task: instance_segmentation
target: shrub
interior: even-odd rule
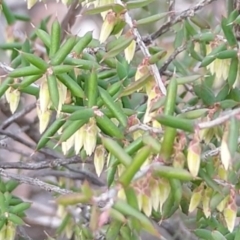
[[[0,86],[0,96],[5,97],[13,114],[8,121],[12,122],[27,113],[27,107],[18,107],[22,93],[34,96],[36,100],[35,107],[38,114],[40,138],[35,146],[4,130],[4,122],[0,127],[0,133],[24,144],[33,149],[35,154],[42,153],[46,159],[37,163],[19,163],[16,168],[36,170],[40,169],[51,168],[62,174],[58,186],[19,174],[13,174],[4,169],[13,168],[10,162],[8,166],[1,165],[0,175],[11,180],[0,187],[0,197],[1,215],[0,224],[2,239],[14,239],[17,226],[24,224],[25,210],[31,206],[11,194],[18,182],[30,184],[57,194],[55,199],[62,218],[62,223],[56,231],[56,236],[67,235],[70,239],[73,234],[76,239],[140,239],[141,232],[145,231],[159,238],[164,239],[154,223],[162,224],[178,215],[189,218],[194,227],[190,229],[187,222],[184,228],[193,239],[238,239],[240,228],[236,224],[238,213],[237,203],[239,180],[239,104],[240,100],[239,77],[239,45],[238,41],[239,7],[236,1],[227,0],[228,12],[215,27],[208,18],[204,19],[197,13],[215,0],[204,0],[179,14],[174,11],[174,1],[169,1],[168,10],[135,20],[132,17],[132,9],[146,10],[149,4],[158,4],[153,0],[122,1],[105,0],[80,1],[84,7],[80,14],[101,14],[103,22],[99,39],[94,39],[91,30],[82,36],[72,36],[55,18],[49,30],[45,27],[49,19],[43,19],[40,26],[35,26],[32,35],[22,41],[13,37],[0,46],[10,54],[11,66],[0,64],[6,75]],[[5,1],[1,1],[2,12],[9,26],[13,25],[17,20],[30,20],[25,16],[16,15],[8,7]],[[70,163],[92,163],[95,167],[96,175],[83,170],[71,169]],[[164,34],[172,35],[171,49],[161,48],[155,40],[164,38]],[[82,183],[80,187],[74,182],[69,185],[66,179],[71,176],[66,171],[67,169],[79,174]],[[153,27],[158,22],[158,30],[145,37],[138,31],[143,26]],[[61,1],[69,5],[69,16],[79,8],[78,1]],[[76,217],[69,209],[75,209],[78,205],[82,211]],[[36,1],[27,0],[30,9]],[[41,51],[41,56],[36,55],[35,48]],[[106,182],[101,178],[105,174]]]

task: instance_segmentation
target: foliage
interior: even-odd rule
[[[12,38],[0,47],[10,53],[11,65],[3,67],[7,73],[0,86],[0,97],[5,96],[13,116],[18,113],[20,98],[23,93],[35,96],[41,136],[34,150],[44,153],[49,148],[65,155],[64,162],[50,166],[63,169],[60,165],[66,165],[76,158],[93,162],[98,176],[106,173],[106,188],[92,188],[88,181],[84,181],[80,189],[73,187],[68,190],[63,179],[59,184],[62,188],[43,183],[41,188],[53,190],[58,193],[56,201],[62,213],[63,222],[57,231],[58,235],[65,234],[70,237],[74,232],[76,239],[94,239],[103,234],[108,239],[138,239],[142,229],[162,239],[156,228],[152,225],[152,221],[160,223],[180,212],[190,217],[195,226],[194,233],[199,239],[237,239],[240,229],[235,223],[238,213],[237,201],[239,186],[239,107],[240,100],[239,77],[239,45],[236,33],[240,18],[238,8],[231,12],[231,6],[227,17],[222,17],[220,24],[213,28],[195,12],[213,1],[206,0],[176,16],[173,9],[134,21],[129,14],[132,10],[145,8],[155,0],[119,1],[107,0],[93,1],[80,1],[86,8],[84,14],[101,14],[103,22],[99,39],[93,39],[92,32],[87,32],[83,37],[67,35],[58,20],[54,20],[49,30],[45,27],[49,19],[43,19],[40,26],[35,26],[34,31],[23,43],[17,39]],[[7,186],[12,183],[10,179],[5,188],[0,186],[0,204],[1,208],[0,229],[2,234],[9,225],[16,226],[23,223],[24,211],[31,205],[22,202],[10,194]],[[172,55],[152,42],[168,32],[173,26],[175,30]],[[87,222],[74,218],[67,210],[67,206],[89,206],[91,214]],[[151,25],[161,20],[165,20],[160,28],[149,37],[142,37],[137,28],[147,24]],[[2,0],[2,12],[9,26],[17,20],[29,20],[12,12]],[[36,55],[35,49],[39,40],[43,45],[41,57]],[[71,7],[78,1],[63,1]],[[30,9],[37,1],[27,0]],[[50,119],[53,114],[57,115],[55,121],[50,124]],[[7,172],[1,171],[0,175],[12,178]],[[14,207],[9,203],[15,199]],[[11,235],[4,239],[13,239]],[[138,55],[139,49],[143,55]]]

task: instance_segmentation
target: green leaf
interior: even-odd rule
[[[159,233],[158,232],[154,227],[150,220],[143,214],[137,210],[133,207],[132,207],[128,204],[125,202],[121,200],[117,200],[113,206],[113,208],[126,215],[129,216],[133,217],[139,220],[143,228],[151,234],[155,236],[160,237]]]
[[[194,87],[194,91],[197,96],[203,101],[203,103],[209,106],[209,105],[213,105],[216,101],[216,99],[213,91],[205,84],[196,84]]]
[[[187,170],[178,168],[171,167],[165,166],[154,166],[154,168],[153,170],[155,175],[162,177],[164,177],[170,179],[178,179],[184,181],[188,181],[193,180],[193,176]]]

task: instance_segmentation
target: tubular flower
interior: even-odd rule
[[[90,118],[89,122],[86,124],[85,125],[86,134],[83,141],[84,148],[86,152],[86,153],[89,157],[94,151],[96,146],[97,140],[98,129],[97,127],[95,118]]]
[[[6,90],[5,95],[6,99],[9,105],[10,109],[13,115],[17,109],[19,105],[20,100],[20,96],[21,94],[19,90],[17,89],[12,88],[14,87],[10,87]]]
[[[237,216],[237,210],[236,199],[235,190],[232,189],[230,192],[230,195],[223,211],[223,215],[228,229],[230,232],[233,232],[234,229]]]
[[[124,51],[125,57],[128,63],[130,63],[132,60],[134,56],[136,48],[136,41],[134,40],[133,39],[131,43]]]
[[[65,156],[74,145],[75,139],[75,135],[74,133],[71,137],[64,142],[63,141],[61,145],[62,147],[62,151]]]
[[[200,143],[198,139],[194,139],[190,142],[188,150],[187,159],[188,168],[191,174],[195,177],[197,176],[199,171],[201,159],[201,150]]]
[[[59,96],[59,100],[58,111],[57,109],[58,117],[62,109],[62,105],[66,102],[67,98],[67,92],[68,94],[67,87],[59,81],[58,82],[58,88]]]
[[[217,88],[221,87],[228,77],[229,70],[230,64],[230,60],[228,59],[215,59],[214,61],[207,66],[207,68],[211,73],[213,76],[215,73],[215,79],[213,84],[213,88]],[[206,46],[207,50],[207,55],[211,53],[211,52],[219,43],[214,42]]]
[[[194,189],[194,191],[192,193],[191,200],[190,198],[189,211],[190,213],[194,211],[198,206],[201,203],[203,195],[204,187],[204,186],[202,183],[201,185]]]
[[[42,134],[46,129],[49,123],[51,115],[51,111],[47,109],[46,111],[42,111],[37,103],[37,113],[39,121],[39,132]]]
[[[75,134],[75,138],[74,147],[75,153],[76,155],[79,154],[79,153],[83,146],[84,140],[84,139],[86,136],[85,125],[78,130],[77,131]]]
[[[100,176],[103,170],[103,169],[105,162],[105,149],[103,145],[98,145],[95,150],[94,155],[94,164],[97,175]]]
[[[105,42],[110,35],[112,31],[113,30],[117,20],[115,12],[111,11],[109,11],[106,15],[106,16],[102,25],[102,26],[99,39],[100,43],[101,43]]]
[[[51,102],[50,97],[48,85],[47,80],[48,79],[44,78],[41,83],[40,87],[39,96],[39,105],[41,112],[45,112],[48,108]]]

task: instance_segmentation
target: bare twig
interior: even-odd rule
[[[18,169],[33,170],[37,170],[49,168],[52,168],[60,166],[68,165],[69,164],[80,163],[83,161],[80,159],[81,158],[76,156],[76,157],[69,158],[63,159],[65,158],[60,158],[56,159],[43,161],[37,162],[36,163],[34,162],[29,163],[25,162],[0,162],[0,168],[5,169]]]
[[[29,173],[28,175],[31,177],[42,177],[49,176],[58,177],[62,177],[71,179],[75,180],[79,180],[83,181],[86,180],[89,182],[98,186],[105,186],[105,185],[101,180],[97,178],[97,176],[91,177],[87,174],[78,173],[62,171],[54,170],[48,170],[44,169],[44,170],[37,171]]]
[[[33,178],[22,175],[11,173],[6,171],[2,168],[0,168],[0,176],[18,181],[18,182],[30,185],[41,188],[42,189],[49,192],[53,192],[61,194],[65,194],[72,193],[72,191],[71,190],[63,189],[58,187],[44,182],[36,178]]]
[[[0,128],[0,134],[7,136],[20,143],[30,148],[31,149],[35,150],[36,149],[36,145],[31,143],[20,137],[14,133],[8,131],[2,130]],[[59,158],[60,154],[59,154],[55,151],[48,149],[40,149],[39,152],[40,152],[47,155],[51,157],[58,158]]]
[[[235,109],[230,111],[225,112],[219,117],[213,120],[208,122],[204,122],[197,124],[197,127],[201,129],[210,128],[215,127],[213,126],[217,126],[223,123],[228,120],[232,117],[236,116],[236,115],[240,114],[240,108]]]
[[[145,124],[136,124],[138,125],[131,126],[128,130],[129,134],[130,132],[134,132],[138,130],[141,130],[150,132],[162,134],[164,132],[161,129],[157,128],[151,127]]]
[[[61,24],[62,30],[62,34],[61,38],[62,40],[64,39],[66,35],[74,24],[76,20],[76,18],[79,13],[82,9],[82,7],[80,3],[79,5],[79,0],[75,0],[71,5],[68,10],[68,11],[63,20]]]
[[[125,20],[126,22],[133,31],[133,33],[136,38],[136,40],[144,56],[144,57],[148,58],[151,56],[148,49],[142,39],[142,37],[135,26],[133,21],[128,12],[126,12],[125,15]],[[161,91],[163,95],[166,95],[166,90],[165,85],[164,85],[157,67],[156,64],[154,64],[149,66],[157,84]],[[121,0],[117,0],[116,2],[121,5],[124,5]]]
[[[220,147],[216,147],[218,148],[214,148],[203,153],[202,156],[203,160],[206,160],[207,158],[217,156],[220,152]],[[238,139],[238,144],[240,144],[240,136]]]
[[[169,0],[169,5],[168,10],[170,14],[169,19],[170,21],[174,19],[175,15],[175,10],[174,12],[175,6],[175,0]]]
[[[186,43],[176,49],[168,58],[164,63],[160,69],[160,73],[162,74],[163,73],[167,70],[167,68],[171,62],[175,59],[178,54],[182,52],[186,49],[187,44]]]
[[[217,156],[219,154],[220,150],[220,148],[214,148],[216,149],[212,149],[202,154],[203,161],[204,160],[205,160],[210,157]]]
[[[195,13],[203,8],[209,4],[217,0],[204,0],[195,5],[195,6],[184,11],[180,14],[174,19],[169,20],[165,23],[155,32],[150,35],[150,37],[148,37],[144,38],[144,42],[147,42],[155,40],[165,33],[170,29],[170,27],[183,20],[189,17],[194,16]]]
[[[14,114],[7,119],[0,125],[0,129],[4,129],[6,128],[12,123],[18,119],[22,117],[30,112],[35,108],[36,104],[37,103],[32,103],[34,104],[31,104],[25,107],[20,111]]]
[[[17,230],[17,234],[23,238],[25,240],[34,240],[29,236],[28,236],[25,230],[22,226],[18,226]]]
[[[71,167],[67,165],[67,166],[64,167],[68,169],[69,169],[69,170],[78,174],[80,174],[84,176],[85,178],[85,179],[89,180],[93,183],[100,186],[104,186],[105,184],[96,177],[96,175],[86,170],[77,169],[79,170],[77,170],[72,167]],[[85,161],[84,163],[86,163]]]
[[[14,69],[8,65],[4,63],[0,62],[0,68],[7,74],[4,74],[4,76],[8,74],[6,73],[12,72]],[[39,86],[37,84],[33,83],[29,86],[31,86],[39,88]],[[20,78],[21,80],[23,79],[21,78]]]

